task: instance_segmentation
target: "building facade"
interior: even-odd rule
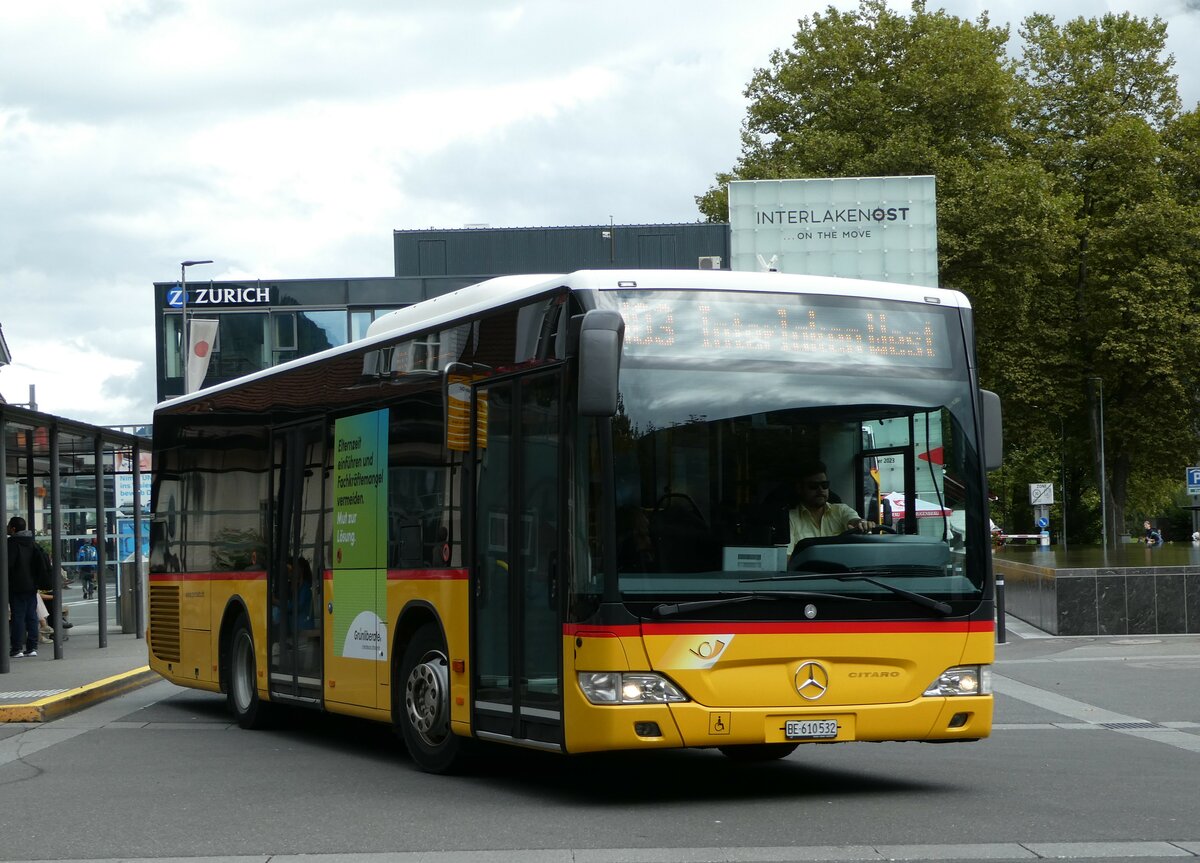
[[[434,230],[393,231],[395,275],[391,277],[222,281],[187,280],[185,297],[179,281],[155,282],[156,358],[157,401],[185,394],[185,320],[192,332],[193,350],[203,331],[204,374],[198,386],[207,387],[360,338],[377,316],[503,274],[568,272],[581,269],[634,268],[728,269],[730,238],[728,224],[698,223],[688,224]]]

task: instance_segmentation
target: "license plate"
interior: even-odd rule
[[[838,733],[838,722],[834,719],[816,719],[814,720],[786,720],[784,729],[785,737],[790,740],[797,739],[829,739],[836,738]]]

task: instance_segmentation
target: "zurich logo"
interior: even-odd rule
[[[175,308],[179,308],[183,306],[183,290],[179,287],[168,288],[166,297],[168,306]]]

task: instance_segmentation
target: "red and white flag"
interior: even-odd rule
[[[218,321],[210,319],[191,319],[189,323],[189,347],[187,355],[186,376],[186,393],[192,393],[199,389],[205,378],[218,332]]]

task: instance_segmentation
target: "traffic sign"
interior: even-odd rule
[[[1044,529],[1049,527],[1049,519],[1043,516],[1043,517],[1038,518],[1037,523],[1039,527]]]
[[[1054,503],[1054,488],[1053,483],[1029,483],[1029,500],[1031,505],[1049,505]]]
[[[1189,495],[1200,495],[1200,467],[1188,467],[1186,473],[1188,492]]]

